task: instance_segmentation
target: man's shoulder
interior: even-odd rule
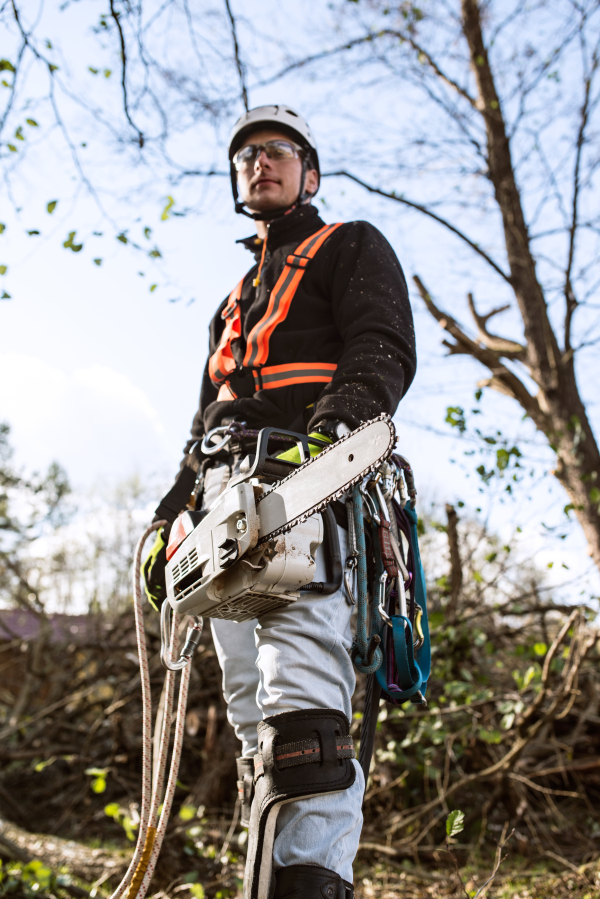
[[[340,249],[350,247],[355,251],[364,252],[375,249],[396,254],[388,240],[376,226],[365,220],[353,220],[341,224],[332,235],[331,242],[332,250],[335,245]]]

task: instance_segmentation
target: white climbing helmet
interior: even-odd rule
[[[298,143],[306,152],[303,159],[302,176],[302,186],[307,171],[309,167],[316,169],[320,177],[320,167],[316,143],[309,126],[302,116],[289,106],[281,104],[257,107],[244,113],[236,122],[231,133],[229,143],[229,156],[231,171],[232,188],[236,211],[249,215],[243,208],[243,203],[238,202],[237,175],[232,159],[246,138],[251,132],[263,127],[273,127],[285,134]],[[296,203],[302,203],[307,199],[308,195],[301,193]]]

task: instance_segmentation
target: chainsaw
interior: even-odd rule
[[[301,589],[312,581],[316,565],[316,553],[323,541],[323,511],[382,464],[391,455],[395,442],[395,429],[389,417],[383,415],[362,425],[311,457],[310,445],[319,442],[305,436],[273,428],[265,428],[259,432],[255,454],[244,458],[221,494],[207,511],[183,511],[173,524],[167,549],[166,583],[168,603],[176,613],[243,622],[297,601]],[[269,442],[284,439],[298,447],[300,463],[287,461],[269,452]]]

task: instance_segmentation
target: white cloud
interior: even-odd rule
[[[50,365],[38,358],[16,353],[0,354],[0,418],[11,425],[13,443],[17,452],[16,461],[40,469],[56,458],[75,481],[88,482],[99,474],[122,475],[132,471],[154,469],[172,463],[165,439],[165,432],[160,417],[143,389],[135,384],[126,376],[110,367],[96,364],[69,372]]]

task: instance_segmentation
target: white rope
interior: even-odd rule
[[[175,671],[167,670],[164,689],[165,701],[158,756],[155,761],[154,784],[152,774],[152,747],[151,692],[140,578],[142,553],[145,542],[153,532],[167,525],[167,521],[157,521],[147,528],[137,544],[134,558],[133,581],[133,595],[142,695],[142,794],[138,835],[136,847],[126,873],[110,899],[119,899],[128,888],[127,899],[144,899],[156,865],[166,830],[178,776],[184,733],[186,710],[191,669],[191,659],[183,670],[180,685],[171,765],[160,820],[156,823],[163,789],[169,748],[175,680]],[[170,662],[174,662],[177,658],[179,623],[179,616],[173,613],[169,651]]]

